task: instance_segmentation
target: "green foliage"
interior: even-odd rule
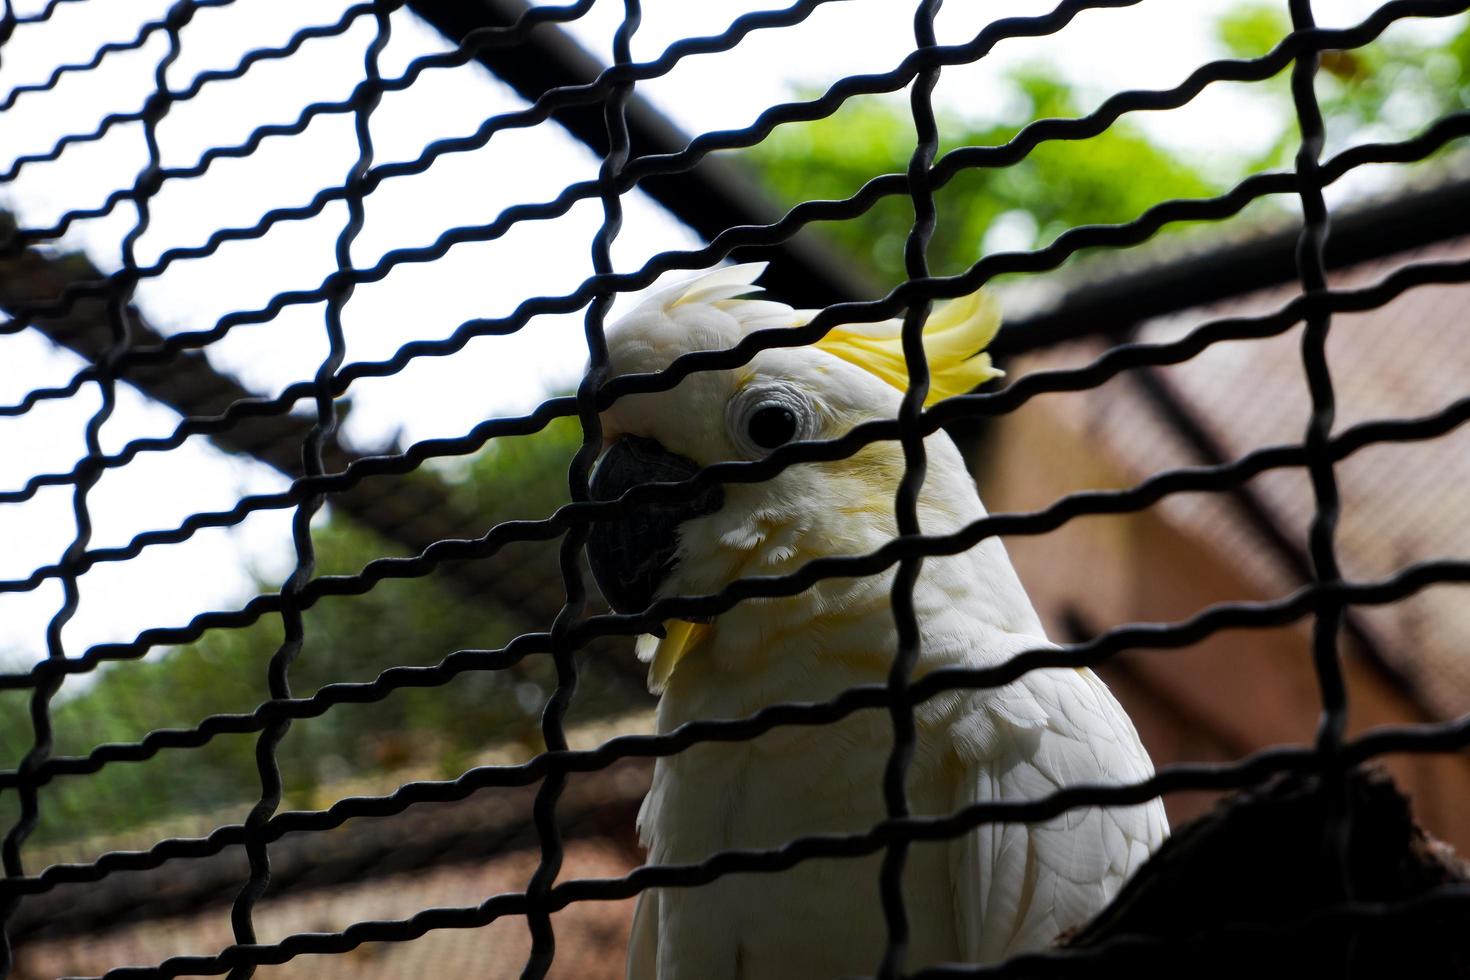
[[[502,521],[542,518],[568,501],[567,469],[582,440],[581,426],[576,418],[559,418],[535,435],[495,439],[462,468],[449,474],[454,481],[454,499],[464,510],[481,515],[491,524]]]
[[[58,754],[84,753],[106,742],[136,741],[153,729],[192,726],[211,713],[248,713],[268,697],[265,667],[283,639],[279,617],[270,616],[248,629],[208,631],[199,641],[137,662],[111,665],[82,692],[59,699],[54,709]],[[484,675],[464,675],[437,691],[399,692],[365,710],[355,707],[334,708],[319,717],[295,722],[280,747],[281,764],[294,798],[305,797],[322,780],[369,772],[389,764],[420,763],[442,743],[482,744],[514,734],[535,719],[518,703],[512,683],[487,684]],[[432,664],[457,647],[498,647],[525,626],[505,611],[459,602],[433,578],[387,583],[360,597],[324,599],[305,614],[306,642],[291,672],[293,694],[305,697],[327,682],[367,680],[394,664]],[[229,735],[190,750],[167,749],[149,763],[118,763],[84,778],[61,778],[46,788],[41,840],[64,838],[86,829],[114,831],[172,814],[242,803],[258,794],[253,735]],[[319,549],[336,563],[358,566],[395,550],[346,522],[330,521],[313,534]],[[0,719],[0,750],[13,759],[30,740],[28,717],[10,712]],[[434,735],[419,750],[385,759],[385,740],[419,726]],[[425,702],[433,698],[438,717],[425,727]]]
[[[1235,6],[1224,14],[1215,25],[1216,38],[1232,58],[1258,58],[1270,51],[1291,31],[1291,23],[1286,4],[1282,3],[1248,3]]]
[[[1277,122],[1265,151],[1252,157],[1231,146],[1203,148],[1190,154],[1159,145],[1126,116],[1100,135],[1080,142],[1045,142],[1012,167],[964,170],[935,195],[940,219],[928,254],[935,274],[956,274],[996,247],[992,229],[1007,227],[1005,247],[1042,247],[1070,226],[1128,221],[1165,199],[1210,196],[1251,172],[1291,166],[1299,141],[1286,72],[1248,89],[1273,107]],[[1370,139],[1404,139],[1441,115],[1470,108],[1470,25],[1463,22],[1448,44],[1428,44],[1403,31],[1391,30],[1367,48],[1324,53],[1317,86],[1332,146]],[[876,175],[906,171],[915,140],[908,108],[903,100],[869,97],[852,100],[827,119],[778,127],[762,144],[741,153],[784,206],[805,200],[847,197]],[[1015,106],[995,121],[940,114],[941,154],[959,146],[993,146],[1007,143],[1021,127],[1039,118],[1075,118],[1085,112],[1078,88],[1050,68],[1033,66],[1010,73],[1011,99],[1000,93],[989,102]],[[903,279],[903,245],[914,217],[907,198],[889,196],[857,220],[822,225],[820,230],[880,284]],[[1215,25],[1217,42],[1231,57],[1256,58],[1277,45],[1291,29],[1284,2],[1237,5]],[[1187,230],[1170,225],[1162,235]],[[1258,212],[1277,206],[1265,201]]]
[[[1401,140],[1412,136],[1440,116],[1470,108],[1470,19],[1463,18],[1447,43],[1427,43],[1401,30],[1392,28],[1371,45],[1347,51],[1329,51],[1322,53],[1316,88],[1331,146],[1341,146],[1364,140]],[[1291,32],[1291,23],[1284,3],[1250,3],[1234,8],[1216,24],[1216,39],[1231,57],[1259,57]],[[1289,71],[1285,71],[1252,90],[1279,105],[1279,133],[1267,151],[1251,162],[1250,169],[1291,167],[1299,139],[1289,91]],[[1454,152],[1454,146],[1440,152]]]
[[[970,169],[959,174],[935,195],[940,218],[929,252],[931,269],[938,275],[960,272],[980,257],[987,232],[1005,215],[1017,226],[1032,231],[1021,247],[1043,246],[1073,224],[1126,222],[1162,199],[1211,195],[1220,189],[1201,170],[1153,142],[1135,126],[1123,121],[1086,143],[1044,143],[1014,166],[998,169]],[[916,139],[906,109],[898,102],[867,98],[854,100],[826,119],[778,128],[768,139],[745,154],[778,197],[789,206],[806,199],[847,197],[877,174],[905,171]],[[940,119],[941,154],[962,145],[1003,145],[1032,119],[1081,115],[1073,88],[1042,69],[1031,68],[1010,76],[1025,109],[998,123],[978,124],[951,116]],[[903,278],[903,245],[914,216],[906,198],[890,196],[857,220],[825,225],[822,230],[883,282]]]
[[[457,776],[480,751],[505,741],[538,749],[540,712],[554,684],[554,671],[546,657],[534,657],[505,671],[466,671],[440,687],[401,689],[370,705],[340,704],[316,717],[294,721],[278,750],[289,806],[320,807],[344,780],[379,777],[407,767],[439,777]],[[52,711],[56,734],[55,754],[85,754],[101,743],[138,741],[157,728],[193,727],[209,714],[249,713],[268,698],[266,667],[284,638],[279,616],[268,616],[247,629],[209,631],[193,643],[106,668],[57,698]],[[387,580],[361,596],[324,598],[304,615],[306,641],[290,672],[293,695],[302,698],[331,683],[368,681],[390,667],[433,665],[457,649],[496,649],[524,630],[546,628],[490,603],[465,601],[437,574],[417,579]],[[111,833],[185,813],[240,807],[233,819],[259,794],[254,733],[218,736],[198,748],[163,750],[147,762],[111,764],[91,776],[58,778],[44,788],[38,844]],[[501,520],[544,516],[566,499],[565,467],[582,439],[576,420],[560,420],[537,435],[497,441],[453,473],[452,497],[488,527]],[[320,570],[357,571],[372,560],[402,552],[345,519],[330,514],[312,530]],[[626,709],[627,687],[591,662],[584,671],[574,713],[583,719]],[[0,713],[0,756],[13,766],[33,743],[23,692],[6,692]]]
[[[1401,139],[1416,133],[1439,116],[1470,108],[1470,23],[1466,23],[1446,44],[1429,45],[1392,30],[1374,45],[1352,51],[1324,53],[1319,91],[1330,132],[1365,133],[1376,139]]]

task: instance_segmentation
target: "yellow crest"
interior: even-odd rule
[[[999,330],[1001,319],[999,305],[991,293],[983,289],[968,296],[949,301],[933,310],[923,327],[923,342],[931,377],[926,407],[940,400],[968,392],[988,380],[1005,374],[993,366],[990,356],[983,352]],[[816,347],[864,369],[903,392],[908,387],[908,373],[901,340],[902,320],[890,320],[881,322],[835,326],[824,338],[814,343]]]

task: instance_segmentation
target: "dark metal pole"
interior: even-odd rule
[[[1087,336],[1127,334],[1137,323],[1296,280],[1295,250],[1298,231],[1293,225],[1183,256],[1132,272],[1114,275],[1060,294],[1047,310],[1006,322],[990,349],[999,356],[1014,355]],[[1423,190],[1409,191],[1382,202],[1345,207],[1334,215],[1332,235],[1325,248],[1326,267],[1340,268],[1385,257],[1470,233],[1470,180],[1460,180]]]
[[[750,175],[731,160],[708,156],[688,172],[651,177],[639,182],[639,187],[707,240],[730,227],[771,223],[782,214]],[[593,82],[605,67],[563,30],[547,23],[536,28],[520,44],[479,49],[475,58],[527,100],[533,101],[552,88]],[[762,283],[783,300],[802,307],[817,307],[873,295],[856,273],[852,263],[807,232],[778,246]],[[457,44],[472,30],[512,24],[529,6],[521,0],[410,0],[407,6]],[[678,152],[688,145],[690,137],[636,92],[626,106],[632,157]],[[601,103],[563,108],[552,117],[600,157],[609,149]]]

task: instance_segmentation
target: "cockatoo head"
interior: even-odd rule
[[[885,322],[839,326],[811,346],[764,350],[739,368],[691,373],[668,391],[622,397],[603,413],[605,448],[592,475],[593,498],[613,499],[640,483],[684,480],[711,463],[757,459],[792,441],[832,439],[865,421],[896,417],[907,381],[898,319]],[[638,612],[663,595],[712,593],[742,576],[783,574],[816,557],[865,553],[895,535],[894,497],[905,466],[900,444],[880,441],[845,459],[791,466],[770,480],[712,488],[692,501],[640,506],[624,519],[595,523],[588,544],[591,568],[606,598],[620,612]],[[607,331],[612,376],[658,372],[686,353],[731,348],[753,331],[803,325],[815,314],[772,301],[748,298],[764,265],[748,264],[719,269],[652,293]],[[964,392],[999,374],[983,351],[999,326],[999,312],[988,292],[939,305],[924,326],[924,342],[931,375],[929,402]],[[925,439],[930,461],[921,508],[927,533],[948,530],[982,512],[972,483],[952,442],[941,431]],[[835,601],[819,594],[798,600],[761,600],[762,630],[812,615],[811,602]],[[652,685],[660,688],[691,643],[665,641],[653,668]],[[688,631],[689,624],[669,623],[670,632]]]

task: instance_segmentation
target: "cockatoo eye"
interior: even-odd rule
[[[797,417],[788,406],[775,403],[760,406],[751,414],[747,422],[747,436],[754,445],[764,449],[774,449],[790,441],[795,436],[798,425]]]
[[[795,440],[812,438],[815,433],[815,413],[803,394],[786,386],[772,386],[745,389],[732,401],[728,416],[728,430],[733,442],[741,452],[751,457],[757,457]]]

